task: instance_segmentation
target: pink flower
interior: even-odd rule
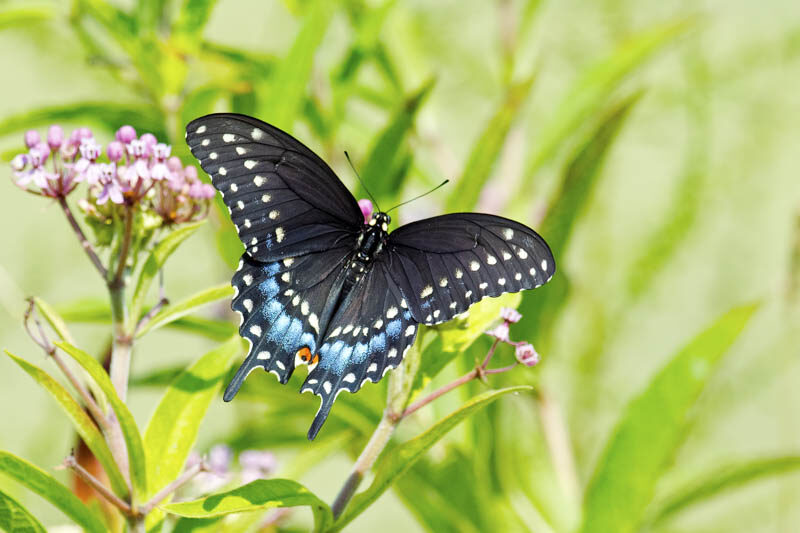
[[[35,130],[28,130],[25,134],[25,143],[28,148],[32,148],[40,142],[40,138],[39,133]]]
[[[502,342],[510,343],[509,332],[509,327],[507,322],[502,322],[494,328],[486,333]]]
[[[528,343],[521,343],[517,345],[515,352],[516,357],[519,362],[527,366],[532,367],[538,364],[540,359],[532,344]]]
[[[273,473],[277,465],[277,460],[272,452],[255,450],[244,450],[239,457],[239,462],[242,468],[241,477],[244,484],[249,483],[257,479],[262,479],[266,478]]]
[[[125,145],[129,144],[132,141],[137,138],[136,130],[132,126],[128,125],[124,125],[118,129],[115,135],[116,140],[122,144]]]
[[[501,310],[500,315],[503,320],[510,323],[517,323],[523,317],[519,312],[512,308],[503,307]]]
[[[64,140],[63,130],[60,126],[56,125],[51,125],[48,131],[47,143],[50,149],[54,152],[58,150],[61,146]]]
[[[359,207],[363,215],[365,224],[369,222],[373,211],[373,207],[372,202],[368,199],[362,199],[358,201]]]
[[[109,160],[116,163],[121,160],[125,152],[125,148],[122,142],[118,141],[113,141],[109,143],[106,150]]]

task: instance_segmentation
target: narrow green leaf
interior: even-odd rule
[[[227,283],[224,285],[210,288],[202,291],[184,300],[173,305],[168,306],[156,315],[137,333],[137,337],[141,336],[150,331],[171,323],[191,313],[204,306],[222,299],[230,299],[233,295],[233,288]]]
[[[93,514],[91,510],[66,487],[49,474],[33,464],[6,451],[0,451],[0,472],[20,483],[46,500],[59,509],[83,529],[91,533],[102,533],[106,531],[105,525]]]
[[[47,125],[58,122],[79,122],[85,125],[102,127],[111,132],[115,131],[121,124],[133,124],[137,129],[149,131],[161,138],[165,136],[164,124],[162,118],[153,113],[153,109],[133,104],[121,104],[117,102],[78,102],[59,106],[43,107],[9,116],[0,121],[0,135],[5,135]]]
[[[5,493],[0,490],[0,529],[10,532],[17,533],[46,533],[45,529],[39,521],[32,515],[18,502]]]
[[[485,392],[471,399],[455,411],[418,436],[382,454],[374,467],[375,477],[370,487],[355,496],[340,518],[336,521],[331,531],[336,531],[340,530],[361,513],[384,493],[398,477],[404,474],[428,450],[456,425],[480,409],[506,394],[533,390],[527,386],[518,386]]]
[[[50,19],[53,15],[52,8],[44,6],[37,6],[35,7],[17,7],[5,10],[0,13],[0,30],[7,28],[13,28],[26,27],[32,24]]]
[[[235,513],[256,511],[278,507],[310,506],[315,518],[315,531],[326,531],[328,525],[332,520],[331,512],[327,504],[321,500],[302,485],[294,481],[286,479],[260,479],[226,492],[215,494],[198,500],[169,504],[161,507],[169,513],[190,518],[208,518]]]
[[[753,304],[732,309],[696,337],[673,357],[654,377],[645,390],[630,402],[617,427],[609,441],[586,491],[582,532],[587,533],[613,531],[619,533],[636,531],[641,524],[645,507],[651,502],[655,486],[665,466],[676,451],[685,433],[688,413],[724,355],[742,331],[757,307]]]
[[[413,130],[416,114],[433,86],[434,80],[430,79],[422,87],[407,99],[391,119],[386,127],[377,137],[371,148],[362,172],[362,178],[377,199],[392,199],[403,185],[400,181],[406,174],[397,175],[395,180],[386,179],[387,173],[396,168],[402,163],[405,152],[404,147],[409,133]],[[360,192],[356,197],[365,197],[364,193]]]
[[[673,495],[664,499],[657,507],[647,522],[654,526],[668,520],[688,507],[704,502],[729,490],[735,489],[752,482],[782,474],[800,471],[800,456],[795,456],[764,458],[743,463],[727,465],[712,472],[701,476],[693,482],[674,491]]]
[[[142,440],[134,418],[125,404],[119,397],[107,373],[100,363],[92,356],[67,342],[57,342],[56,345],[73,358],[79,364],[83,367],[102,391],[111,406],[119,421],[128,452],[130,477],[136,494],[139,499],[144,496],[147,487],[145,457]]]
[[[260,97],[259,116],[270,123],[287,130],[291,130],[296,119],[301,111],[311,76],[314,58],[332,17],[333,2],[325,1],[316,1],[312,5],[294,42],[288,53],[278,66],[276,71],[268,82],[267,89]]]
[[[592,65],[578,78],[567,92],[551,118],[543,127],[540,134],[536,136],[535,149],[526,165],[521,191],[528,190],[532,187],[537,171],[555,155],[569,136],[589,117],[603,106],[609,96],[629,74],[645,63],[679,35],[692,26],[692,20],[681,20],[655,26],[625,41],[607,57]],[[520,195],[512,205],[518,206],[526,203],[528,199]]]
[[[165,17],[165,11],[167,0],[139,0],[134,11],[136,28],[139,35],[155,34],[158,30]]]
[[[565,255],[572,232],[590,199],[599,179],[606,157],[635,104],[639,101],[641,93],[637,92],[627,97],[612,107],[596,128],[578,148],[564,171],[561,186],[556,192],[553,202],[542,223],[541,232],[550,246],[557,263]],[[539,343],[539,348],[546,349],[546,338],[537,337],[536,332],[547,331],[558,315],[559,309],[566,299],[569,289],[569,281],[564,271],[560,271],[551,282],[537,290],[524,292],[519,310],[532,326],[532,339]]]
[[[60,339],[74,344],[74,341],[63,318],[59,315],[55,309],[38,297],[33,298],[36,307],[41,314],[46,320],[58,335]]]
[[[145,433],[144,440],[148,471],[148,492],[151,496],[179,475],[196,439],[199,428],[211,401],[216,395],[229,368],[234,357],[243,350],[242,339],[236,336],[201,357],[172,382],[159,403],[149,422]]]
[[[39,384],[52,395],[72,422],[76,430],[103,467],[109,477],[113,490],[121,497],[126,498],[128,494],[127,484],[120,472],[102,435],[95,424],[78,403],[74,400],[66,389],[41,369],[14,355],[6,350],[5,353]]]
[[[218,0],[184,0],[182,9],[174,27],[173,32],[181,44],[194,43],[200,43],[203,30],[205,27]]]
[[[471,211],[478,202],[480,194],[500,156],[508,134],[514,121],[519,115],[519,110],[526,101],[535,78],[531,77],[509,87],[503,100],[484,130],[474,144],[472,150],[458,182],[447,202],[447,210],[452,212],[457,211]]]
[[[131,315],[137,322],[141,314],[144,300],[153,280],[168,258],[176,249],[180,244],[197,230],[203,222],[197,222],[197,223],[186,225],[174,231],[155,246],[142,268],[131,302]]]

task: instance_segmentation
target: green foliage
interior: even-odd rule
[[[0,472],[31,490],[52,504],[73,520],[82,528],[91,533],[103,533],[107,529],[88,508],[67,488],[50,475],[34,465],[5,451],[0,451]],[[8,531],[17,531],[17,529],[9,528]],[[4,512],[0,512],[1,517]]]
[[[314,531],[326,531],[328,524],[333,520],[329,506],[297,482],[285,479],[270,479],[268,480],[258,480],[227,492],[212,495],[202,499],[165,505],[164,509],[169,513],[191,518],[207,518],[236,513],[256,511],[278,507],[310,506],[316,520]]]
[[[201,291],[175,304],[168,306],[158,313],[137,332],[137,336],[141,336],[154,329],[171,324],[180,319],[211,303],[224,299],[232,298],[233,294],[233,290],[229,283],[221,286],[213,287]]]
[[[77,432],[101,464],[109,477],[113,490],[119,496],[124,497],[128,495],[127,485],[114,460],[106,442],[96,425],[79,404],[75,401],[67,390],[44,371],[5,350],[6,354],[53,397],[73,424]]]
[[[340,530],[351,521],[390,487],[394,480],[405,473],[428,450],[454,427],[478,410],[506,394],[530,390],[530,387],[520,386],[486,392],[473,398],[464,404],[457,410],[438,422],[424,433],[405,443],[387,451],[378,461],[375,467],[375,478],[368,488],[355,496],[347,510],[334,524],[334,530]]]
[[[120,423],[128,454],[130,476],[137,499],[141,499],[145,495],[147,486],[145,456],[142,439],[133,416],[119,397],[106,372],[103,368],[92,356],[70,344],[65,342],[61,342],[56,345],[72,357],[91,377],[94,382],[102,391]]]
[[[581,531],[586,533],[612,531],[623,533],[636,530],[640,524],[646,507],[652,498],[655,486],[668,461],[673,457],[685,431],[688,413],[722,358],[744,328],[757,307],[750,305],[732,309],[691,341],[684,349],[680,350],[650,382],[645,390],[629,404],[603,454],[586,491],[584,520]]]
[[[0,490],[0,528],[8,532],[21,533],[46,533],[45,529],[39,521],[25,509],[22,505],[5,493]]]

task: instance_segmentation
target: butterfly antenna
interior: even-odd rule
[[[378,212],[381,212],[380,208],[377,202],[361,178],[359,174],[351,160],[349,155],[347,151],[344,151],[344,154],[347,160],[355,174],[357,178],[368,195],[377,208]]]
[[[413,198],[409,200],[403,202],[393,207],[385,212],[387,213],[397,208],[407,204],[425,196],[432,193],[443,186],[449,182],[449,179],[445,179],[444,181],[429,191]]]

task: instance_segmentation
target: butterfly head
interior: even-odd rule
[[[391,221],[391,217],[387,213],[381,212],[375,212],[372,216],[369,222],[369,226],[378,226],[382,231],[387,232],[388,230],[388,226]]]

